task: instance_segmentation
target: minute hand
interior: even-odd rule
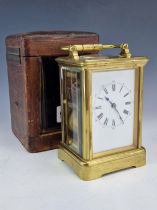
[[[118,114],[120,119],[124,125],[124,122],[119,112],[116,107],[115,105],[114,107],[113,107]]]

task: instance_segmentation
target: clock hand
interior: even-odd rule
[[[114,108],[117,113],[118,113],[119,117],[123,124],[124,124],[124,122],[119,112],[116,107],[116,105]]]
[[[110,98],[106,97],[105,98],[111,105],[112,108],[113,104],[109,99]]]
[[[119,117],[123,124],[124,124],[124,122],[119,112],[116,107],[116,104],[111,102],[109,98],[107,97],[104,98],[110,103],[112,108],[116,111],[119,116]]]

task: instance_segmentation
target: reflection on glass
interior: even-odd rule
[[[82,151],[81,142],[82,144],[82,127],[81,122],[82,112],[81,93],[81,74],[78,70],[74,69],[72,70],[68,70],[66,69],[63,74],[64,76],[64,86],[62,87],[66,87],[66,91],[67,90],[64,94],[64,99],[65,97],[67,102],[66,105],[66,115],[65,117],[67,126],[66,127],[66,143],[69,143],[70,148],[74,150],[77,153],[81,155]]]

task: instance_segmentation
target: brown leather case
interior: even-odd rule
[[[59,73],[57,64],[55,60],[56,57],[65,56],[67,52],[60,50],[62,46],[73,44],[82,44],[99,43],[99,36],[95,33],[88,32],[62,31],[50,31],[48,32],[35,32],[13,35],[6,37],[6,48],[8,71],[8,73],[10,100],[11,120],[12,130],[15,135],[29,152],[37,152],[57,148],[61,139],[61,125],[56,120],[56,107],[60,105]]]

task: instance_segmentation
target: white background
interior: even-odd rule
[[[157,122],[150,122],[144,122],[143,131],[143,143],[147,150],[147,165],[139,168],[133,168],[110,174],[96,180],[90,181],[82,181],[74,173],[65,163],[57,159],[57,150],[50,151],[34,154],[28,153],[11,133],[10,131],[5,130],[1,131],[0,136],[2,140],[0,147],[0,210],[72,210],[122,210],[156,210],[157,208],[157,132],[156,130]]]

